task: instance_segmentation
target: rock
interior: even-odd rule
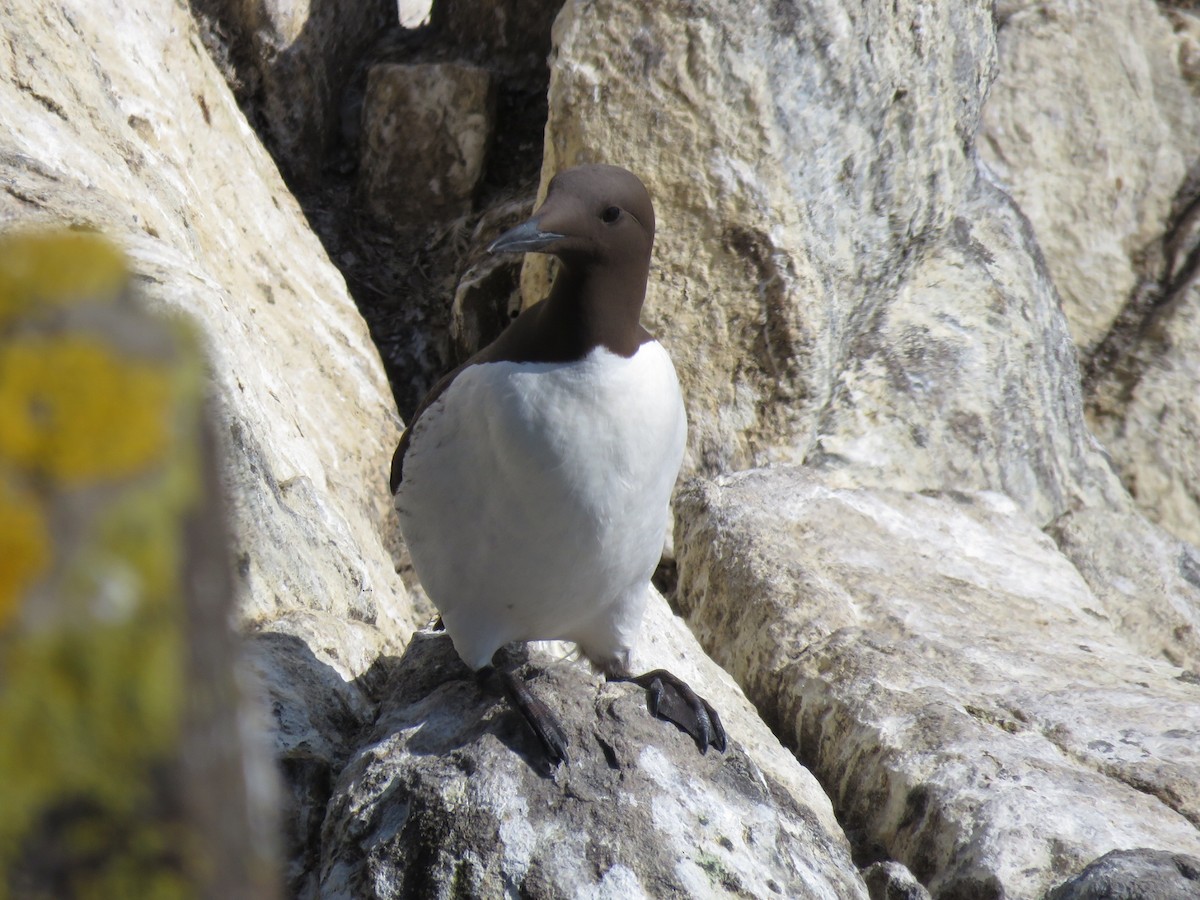
[[[1200,895],[1200,858],[1183,854],[1157,850],[1137,849],[1111,851],[1089,865],[1082,872],[1056,888],[1047,895],[1047,900],[1105,900],[1109,898],[1128,898],[1132,900],[1191,900]]]
[[[1200,673],[1200,551],[1136,514],[1087,509],[1068,512],[1046,529],[1101,602],[1104,618],[1142,653]]]
[[[416,28],[429,23],[431,11],[432,0],[399,0],[398,10],[400,24],[406,28]]]
[[[336,654],[343,648],[355,645],[333,621],[323,621],[299,630],[301,634],[319,634],[322,642],[314,649],[299,636],[285,633],[280,623],[273,623],[273,630],[251,637],[253,674],[257,677],[273,719],[274,755],[284,776],[285,794],[280,805],[286,854],[285,877],[288,897],[317,897],[319,833],[331,795],[332,784],[354,750],[356,737],[373,722],[378,709],[364,687],[344,676]]]
[[[428,63],[411,65],[383,64],[370,68],[363,110],[363,134],[359,189],[364,208],[381,221],[401,229],[470,213],[473,194],[482,174],[494,124],[495,94],[489,73],[481,68],[455,63]]]
[[[1200,545],[1200,470],[1196,458],[1196,435],[1200,433],[1200,393],[1195,388],[1200,378],[1200,288],[1189,286],[1173,296],[1165,293],[1168,305],[1154,308],[1144,318],[1128,325],[1137,338],[1124,356],[1099,369],[1091,384],[1090,408],[1092,427],[1112,454],[1115,466],[1143,514],[1184,540]],[[1200,235],[1193,232],[1184,247],[1191,254],[1200,243]]]
[[[1079,495],[1100,504],[1125,502],[1106,462],[1084,426],[1073,345],[1024,217],[980,170],[972,144],[996,61],[991,2],[931,6],[913,2],[874,6],[817,0],[798,7],[738,5],[724,0],[657,2],[651,10],[629,0],[566,3],[555,25],[543,183],[558,169],[582,161],[618,162],[644,175],[657,205],[659,228],[645,318],[673,354],[684,387],[691,422],[688,469],[711,473],[771,462],[823,459],[851,470],[850,481],[918,488],[1004,489],[1046,522],[1068,509]],[[935,396],[946,411],[931,431],[911,423]],[[537,263],[526,262],[525,302],[541,295]]]
[[[524,74],[544,68],[552,24],[561,6],[560,0],[445,0],[440,0],[432,6],[431,25],[476,62],[493,67],[507,74]]]
[[[979,145],[981,156],[1006,184],[1034,227],[1078,345],[1091,348],[1109,331],[1140,277],[1138,255],[1163,232],[1172,202],[1200,143],[1200,115],[1179,70],[1177,38],[1165,13],[1152,0],[1102,0],[1079,7],[1051,2],[1027,3],[1004,15],[998,33],[1000,67],[985,108]]]
[[[629,685],[604,685],[576,664],[535,653],[531,689],[554,709],[569,734],[571,762],[548,774],[533,735],[496,689],[485,694],[444,635],[417,634],[393,669],[392,687],[374,729],[339,779],[323,831],[322,898],[471,896],[480,898],[589,896],[618,898],[696,896],[867,897],[839,832],[827,830],[821,796],[815,811],[757,763],[736,732],[728,752],[700,755],[689,735],[648,715],[644,692]],[[725,707],[738,723],[743,717],[721,694]]]
[[[358,628],[363,643],[336,650],[347,675],[358,675],[385,646],[397,646],[418,620],[397,581],[381,534],[394,520],[385,486],[389,459],[400,429],[377,355],[340,276],[327,259],[210,61],[185,10],[172,7],[169,15],[135,5],[100,2],[68,13],[10,5],[0,16],[6,34],[19,36],[22,54],[5,57],[0,91],[7,129],[0,152],[0,173],[9,189],[0,195],[0,215],[8,224],[68,222],[104,230],[126,251],[136,280],[152,307],[191,317],[200,329],[213,380],[215,427],[225,455],[223,475],[230,496],[239,618],[261,632],[294,611],[333,617]]]
[[[876,862],[862,871],[871,900],[930,900],[930,894],[914,877],[906,867],[897,862]]]
[[[150,888],[166,896],[251,897],[275,895],[277,791],[265,744],[248,727],[257,712],[237,684],[240,651],[229,628],[233,595],[213,441],[205,415],[203,366],[193,334],[179,322],[146,313],[118,251],[96,235],[66,232],[5,233],[0,248],[0,561],[0,820],[0,892],[16,897],[131,896]]]
[[[11,40],[0,46],[0,106],[4,123],[0,146],[0,219],[6,228],[58,223],[104,231],[126,252],[135,282],[149,307],[196,323],[211,379],[211,410],[229,505],[237,622],[254,634],[254,664],[268,684],[279,750],[289,765],[301,766],[304,752],[333,772],[341,767],[349,732],[374,716],[374,706],[351,689],[333,685],[364,678],[382,651],[398,651],[419,619],[394,571],[387,534],[397,529],[385,480],[400,426],[378,356],[346,289],[208,56],[185,7],[102,1],[69,8],[9,3],[0,12],[0,27]],[[308,658],[273,635],[294,637],[328,670],[306,683],[297,679],[297,662]]]
[[[859,854],[898,860],[937,896],[1033,897],[1099,855],[1122,846],[1155,846],[1193,854],[1200,846],[1199,686],[1196,675],[1145,653],[1132,608],[1109,609],[1056,547],[1009,499],[994,493],[892,491],[836,488],[801,468],[752,471],[690,486],[677,500],[678,604],[705,647],[739,682],[776,731],[825,785]],[[1147,621],[1170,620],[1178,596],[1148,589],[1140,599]],[[1161,637],[1195,658],[1198,640],[1193,633]]]
[[[1090,423],[1112,455],[1122,478],[1144,513],[1180,537],[1200,544],[1200,477],[1195,464],[1196,435],[1200,429],[1200,401],[1194,388],[1200,374],[1200,338],[1195,311],[1200,300],[1190,285],[1195,273],[1197,174],[1194,170],[1200,139],[1194,60],[1200,21],[1194,10],[1148,0],[1104,0],[1081,6],[1057,3],[1014,4],[1000,14],[1000,69],[984,112],[980,154],[1012,193],[1031,222],[1084,360]]]
[[[399,21],[396,0],[371,0],[349,4],[279,0],[246,3],[239,0],[192,0],[191,6],[206,26],[207,43],[218,58],[228,60],[228,73],[250,117],[260,128],[260,133],[291,182],[305,187],[316,183],[339,130],[342,98],[365,51],[377,40],[385,28]]]

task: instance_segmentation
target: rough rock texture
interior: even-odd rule
[[[402,229],[432,220],[461,216],[471,211],[473,196],[482,175],[494,125],[495,92],[491,76],[482,68],[457,63],[409,65],[381,64],[370,68],[362,114],[362,157],[359,176],[359,189],[364,209],[383,222]]]
[[[387,26],[399,21],[396,0],[357,0],[351,4],[334,0],[254,0],[192,0],[191,5],[206,27],[206,38],[254,119],[261,136],[290,180],[299,184],[314,184],[340,134],[345,92],[365,50],[373,44]]]
[[[1200,672],[1200,656],[1195,651],[1200,630],[1200,551],[1196,546],[1178,539],[1139,516],[1094,509],[1070,511],[1046,529],[1098,598],[1110,623],[1145,654]]]
[[[254,628],[289,619],[300,632],[318,621],[338,622],[343,635],[336,652],[343,672],[356,674],[369,666],[379,649],[401,636],[411,614],[396,583],[381,534],[390,510],[385,485],[388,456],[399,430],[377,357],[345,289],[213,67],[185,10],[172,7],[169,16],[135,4],[95,3],[78,10],[7,7],[0,17],[5,33],[21,37],[0,47],[0,90],[6,126],[0,140],[0,220],[6,225],[59,221],[106,230],[126,251],[149,302],[189,315],[202,329],[214,380],[219,435],[228,454],[225,475],[231,493],[241,620]]]
[[[55,222],[104,230],[126,251],[137,283],[151,305],[194,321],[200,330],[212,377],[214,417],[230,504],[238,620],[256,634],[290,635],[324,666],[325,678],[303,692],[281,637],[256,642],[256,663],[273,686],[279,750],[287,759],[321,758],[324,748],[310,749],[291,722],[313,720],[316,732],[337,732],[374,710],[364,698],[346,701],[348,712],[320,704],[332,681],[346,682],[367,671],[382,650],[399,647],[417,618],[393,570],[389,540],[395,528],[385,487],[388,461],[399,427],[377,355],[344,286],[212,64],[185,8],[142,3],[98,2],[72,6],[6,5],[0,15],[0,111],[0,226]]]
[[[1007,185],[1032,224],[1084,360],[1092,424],[1117,463],[1121,477],[1147,515],[1193,543],[1200,543],[1200,474],[1195,451],[1200,430],[1200,323],[1197,318],[1200,297],[1191,286],[1197,272],[1198,150],[1200,146],[1200,84],[1196,66],[1200,19],[1193,4],[1154,3],[1149,0],[1100,0],[1094,3],[1028,2],[998,4],[999,73],[984,112],[980,155]]]
[[[228,626],[233,600],[216,461],[205,415],[203,364],[190,331],[141,309],[120,253],[94,233],[0,235],[0,572],[0,881],[0,898],[163,896],[268,898],[276,894],[278,798],[261,723],[237,682],[238,643]]]
[[[1200,858],[1179,853],[1141,849],[1112,851],[1088,866],[1084,871],[1047,894],[1047,900],[1108,900],[1118,898],[1135,898],[1139,900],[1190,900],[1200,895]]]
[[[893,861],[874,863],[863,870],[863,874],[871,900],[930,900],[930,894],[915,878],[905,866]]]
[[[1200,461],[1195,450],[1200,444],[1200,301],[1200,290],[1193,286],[1172,297],[1169,305],[1156,307],[1136,326],[1139,340],[1129,353],[1093,379],[1089,406],[1095,431],[1110,451],[1120,475],[1145,515],[1184,539],[1200,546]],[[1200,212],[1200,206],[1193,206],[1190,213]]]
[[[1110,849],[1139,845],[1192,853],[1200,846],[1200,678],[1148,654],[1134,611],[1092,591],[1067,559],[1008,498],[992,493],[905,492],[831,487],[804,469],[779,468],[695,483],[677,502],[676,544],[680,571],[678,601],[709,652],[738,679],[765,717],[826,786],[860,856],[888,855],[908,866],[936,897],[1034,897]],[[1157,630],[1174,655],[1195,665],[1200,658],[1200,589],[1186,597],[1182,612],[1176,587],[1141,594],[1142,616],[1152,621],[1190,615],[1191,627]]]
[[[841,3],[836,0],[746,8],[718,0],[643,5],[626,0],[567,3],[556,23],[544,175],[584,160],[618,161],[647,176],[660,224],[647,312],[652,329],[661,332],[676,361],[689,400],[691,467],[709,471],[823,455],[855,469],[855,480],[914,487],[954,486],[1006,490],[1045,521],[1067,509],[1075,496],[1113,499],[1116,484],[1083,424],[1074,352],[1024,217],[978,170],[972,143],[996,59],[991,3]],[[911,424],[932,396],[945,411],[927,430]],[[535,271],[527,276],[528,300],[537,290]]]
[[[998,12],[999,69],[985,108],[980,144],[981,155],[1007,186],[1033,225],[1077,342],[1083,348],[1091,348],[1107,333],[1140,277],[1139,254],[1163,232],[1174,196],[1192,163],[1200,137],[1200,121],[1195,98],[1179,72],[1179,41],[1166,14],[1151,0],[1102,0],[1082,5],[1057,2],[1001,3]]]
[[[844,840],[812,778],[780,749],[733,686],[707,659],[692,667],[672,646],[689,647],[693,661],[701,653],[658,597],[650,626],[657,640],[642,654],[690,678],[698,676],[725,720],[732,742],[726,753],[699,754],[691,737],[648,714],[644,691],[629,685],[607,685],[578,664],[535,652],[530,687],[560,715],[569,737],[571,762],[548,775],[532,733],[494,687],[487,694],[455,654],[445,635],[418,634],[391,668],[379,719],[337,782],[322,833],[321,896],[326,898],[399,897],[591,897],[621,900],[643,897],[867,897]]]
[[[690,488],[679,505],[679,596],[699,633],[834,798],[832,803],[656,597],[649,611],[640,660],[676,670],[718,706],[730,731],[730,752],[702,757],[672,726],[650,720],[633,688],[600,685],[575,664],[534,656],[548,703],[567,712],[576,761],[551,781],[531,767],[527,735],[509,711],[461,674],[438,639],[403,647],[421,608],[399,587],[392,561],[404,562],[383,481],[399,426],[375,353],[336,273],[210,61],[184,8],[138,1],[55,5],[23,0],[0,10],[0,225],[45,221],[105,229],[125,249],[152,304],[194,318],[204,333],[232,511],[238,608],[271,709],[275,747],[287,784],[288,894],[401,896],[407,887],[656,896],[673,886],[690,893],[816,896],[1038,897],[1112,849],[1141,847],[1194,856],[1199,848],[1200,570],[1196,550],[1140,519],[1084,421],[1084,402],[1116,451],[1121,475],[1180,534],[1196,491],[1194,234],[1192,117],[1170,73],[1196,84],[1196,17],[1182,6],[1093,4],[815,0],[761,5],[719,0],[569,0],[556,22],[543,175],[585,159],[623,163],[645,176],[661,223],[647,315],[680,364],[693,426],[689,466],[704,473],[769,461],[807,461],[808,471],[755,472]],[[513,271],[484,264],[475,250],[524,207],[538,156],[544,29],[554,5],[497,1],[478,14],[400,36],[378,62],[467,60],[498,74],[497,135],[470,216],[356,242],[321,231],[366,298],[408,409],[436,371],[487,339],[507,318]],[[1102,229],[1095,266],[1134,286],[1128,302],[1095,301],[1109,328],[1079,365],[1055,284],[1064,259],[1044,260],[1034,227],[974,154],[985,96],[1020,27],[1051,48],[1077,25],[1127,66],[1130,91],[1107,71],[1073,81],[1097,116],[1054,145],[1100,171],[1105,154],[1071,139],[1111,138],[1108,158],[1138,168],[1061,192]],[[205,2],[211,46],[288,170],[338,178],[345,206],[304,205],[316,227],[356,221],[351,171],[318,163],[339,138],[357,141],[355,103],[337,96],[384,6],[319,3],[251,7]],[[1124,141],[1102,93],[1113,91],[1139,133]],[[1001,172],[1012,187],[1045,156]],[[1009,30],[997,64],[996,23]]]

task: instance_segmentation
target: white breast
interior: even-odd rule
[[[599,348],[577,363],[489,363],[467,367],[415,423],[404,463],[404,480],[394,500],[418,577],[438,609],[460,655],[475,669],[488,664],[497,648],[513,640],[565,639],[575,641],[592,661],[609,669],[625,665],[636,638],[650,578],[662,550],[670,496],[682,459],[687,424],[675,371],[663,347],[650,341],[628,359]]]

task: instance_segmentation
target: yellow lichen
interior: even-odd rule
[[[120,357],[95,338],[73,335],[49,337],[25,335],[0,348],[0,458],[23,470],[48,477],[65,486],[123,477],[137,473],[162,454],[167,443],[167,418],[171,387],[168,374],[160,365]]]
[[[45,569],[50,559],[50,541],[44,514],[36,498],[29,492],[20,490],[6,479],[0,478],[0,632],[15,613],[19,599]]]
[[[186,616],[184,606],[187,521],[201,498],[198,433],[203,401],[203,371],[194,341],[184,328],[149,317],[133,303],[116,302],[127,286],[121,257],[95,235],[0,237],[0,772],[19,774],[0,783],[0,874],[28,860],[25,849],[52,835],[68,857],[71,897],[189,896],[194,864],[179,803],[182,716],[185,704]],[[86,314],[56,312],[69,303],[87,304]],[[0,900],[11,887],[0,876]],[[29,616],[13,614],[27,601]]]
[[[34,308],[44,309],[81,300],[112,299],[123,291],[129,278],[123,255],[100,235],[90,232],[63,231],[54,233],[27,231],[0,236],[0,326]]]

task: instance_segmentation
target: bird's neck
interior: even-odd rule
[[[639,322],[646,291],[649,266],[648,259],[644,264],[628,263],[618,266],[575,266],[565,263],[561,266],[546,303],[544,314],[563,333],[571,335],[571,342],[585,348],[600,346],[622,356],[631,357],[649,337]]]

